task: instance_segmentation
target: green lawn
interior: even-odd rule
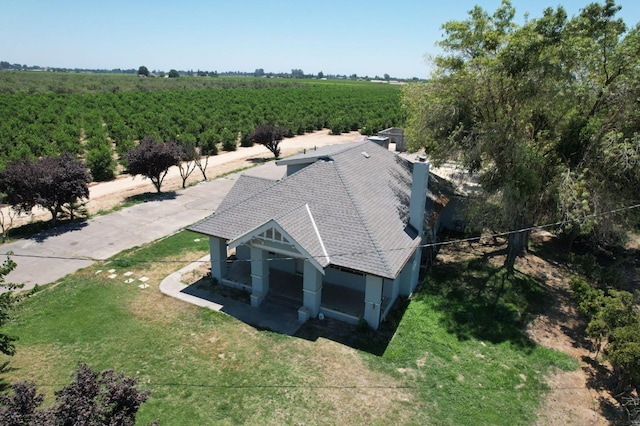
[[[51,401],[52,392],[67,383],[78,362],[85,362],[95,369],[112,368],[140,378],[140,388],[153,390],[137,416],[141,425],[159,418],[162,425],[319,423],[324,424],[531,424],[544,389],[544,375],[551,368],[576,369],[576,362],[563,355],[535,346],[516,332],[523,316],[513,319],[492,306],[491,313],[475,305],[473,314],[488,315],[484,320],[505,325],[505,332],[485,334],[481,328],[470,327],[468,317],[458,315],[470,302],[434,288],[453,288],[456,280],[466,280],[465,276],[433,273],[424,289],[412,299],[382,357],[370,354],[326,339],[308,340],[255,329],[221,313],[192,306],[160,294],[157,286],[163,277],[206,252],[207,241],[190,232],[182,232],[150,245],[127,251],[109,263],[96,265],[65,278],[21,303],[5,332],[18,336],[17,351],[2,379],[6,384],[21,378],[34,380]],[[138,282],[125,284],[122,273],[132,271],[134,277],[149,276],[149,289],[139,289]],[[119,276],[109,280],[106,270],[113,268]],[[478,267],[478,279],[492,270]],[[474,298],[475,304],[480,306],[482,298]]]

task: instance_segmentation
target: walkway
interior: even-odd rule
[[[219,312],[223,312],[255,327],[293,336],[302,324],[297,318],[297,309],[292,306],[282,306],[288,304],[276,298],[267,298],[260,307],[255,308],[248,304],[231,298],[225,297],[204,288],[198,288],[196,284],[188,285],[181,282],[181,276],[199,267],[202,261],[209,261],[208,255],[199,260],[166,277],[160,284],[160,291],[165,294],[195,305],[208,308]]]

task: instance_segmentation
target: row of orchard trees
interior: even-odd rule
[[[120,161],[122,167],[127,168],[126,153],[146,136],[163,141],[173,141],[188,148],[195,146],[202,155],[215,155],[219,149],[234,150],[238,144],[251,145],[250,135],[259,125],[273,123],[287,129],[287,137],[329,127],[336,134],[356,130],[370,135],[387,127],[399,125],[401,121],[400,92],[397,87],[386,85],[345,83],[341,84],[319,84],[244,86],[204,90],[177,90],[146,92],[137,91],[113,93],[77,94],[35,93],[0,94],[0,169],[10,160],[51,156],[66,152],[84,160],[96,181],[112,179]]]

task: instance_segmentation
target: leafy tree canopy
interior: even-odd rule
[[[54,225],[64,205],[76,203],[80,199],[89,198],[89,192],[88,185],[92,179],[90,173],[84,165],[70,154],[66,153],[55,157],[44,157],[33,161],[25,159],[10,163],[0,173],[0,191],[6,194],[6,202],[19,211],[30,211],[36,204],[50,211]]]
[[[10,311],[13,306],[15,300],[12,291],[10,291],[20,286],[5,283],[5,276],[11,272],[16,267],[16,263],[11,259],[7,258],[0,267],[0,290],[3,290],[0,294],[0,327],[6,323],[10,318]],[[15,347],[13,344],[15,338],[0,332],[0,352],[6,355],[13,355],[15,352]]]
[[[129,151],[126,156],[128,164],[128,170],[131,175],[141,175],[151,180],[158,193],[160,193],[162,183],[170,167],[179,165],[181,155],[181,150],[175,142],[158,142],[154,137],[145,137],[138,145]]]
[[[636,27],[629,31],[616,15],[620,8],[612,0],[586,5],[578,15],[569,20],[563,7],[545,9],[541,18],[528,20],[522,27],[514,22],[515,10],[508,0],[503,0],[501,5],[492,15],[476,5],[466,20],[446,22],[443,26],[445,36],[440,45],[446,53],[435,58],[433,75],[425,84],[410,84],[405,88],[404,97],[408,117],[407,133],[416,149],[422,146],[436,165],[448,160],[458,160],[467,171],[480,173],[483,195],[480,204],[486,209],[485,214],[475,214],[485,220],[483,224],[504,230],[523,229],[547,221],[563,220],[566,235],[590,234],[610,243],[623,236],[628,227],[623,218],[633,219],[629,214],[616,216],[616,220],[601,220],[593,214],[621,207],[635,196],[632,189],[640,185],[640,75],[640,30]],[[512,269],[516,257],[526,249],[528,231],[510,234],[506,267]]]
[[[248,138],[255,143],[263,145],[274,154],[275,159],[278,159],[280,154],[280,149],[279,144],[284,138],[288,130],[282,126],[271,124],[263,124],[256,128]]]
[[[149,76],[149,71],[147,67],[145,66],[140,66],[138,70],[138,75],[143,75],[147,77]]]
[[[10,385],[14,394],[0,396],[0,425],[110,425],[133,426],[139,408],[148,398],[150,391],[138,391],[137,380],[108,370],[98,373],[85,364],[79,364],[74,379],[71,383],[55,393],[56,401],[52,406],[45,409],[39,409],[44,399],[43,395],[38,393],[35,384],[22,381]]]

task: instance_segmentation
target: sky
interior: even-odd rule
[[[386,74],[398,78],[426,78],[430,70],[428,57],[440,53],[435,43],[443,38],[442,24],[451,20],[464,20],[475,4],[491,13],[499,7],[501,0],[398,0],[392,1],[366,0],[226,0],[152,0],[0,0],[0,60],[21,64],[68,68],[109,69],[136,69],[143,64],[150,70],[253,71],[261,67],[266,72],[289,72],[293,69],[301,69],[307,74],[337,74],[375,77]],[[577,15],[589,0],[512,0],[518,22],[523,24],[525,11],[532,18],[540,17],[544,8],[562,5],[570,16]],[[640,0],[616,0],[622,8],[619,15],[630,28],[640,22]]]

